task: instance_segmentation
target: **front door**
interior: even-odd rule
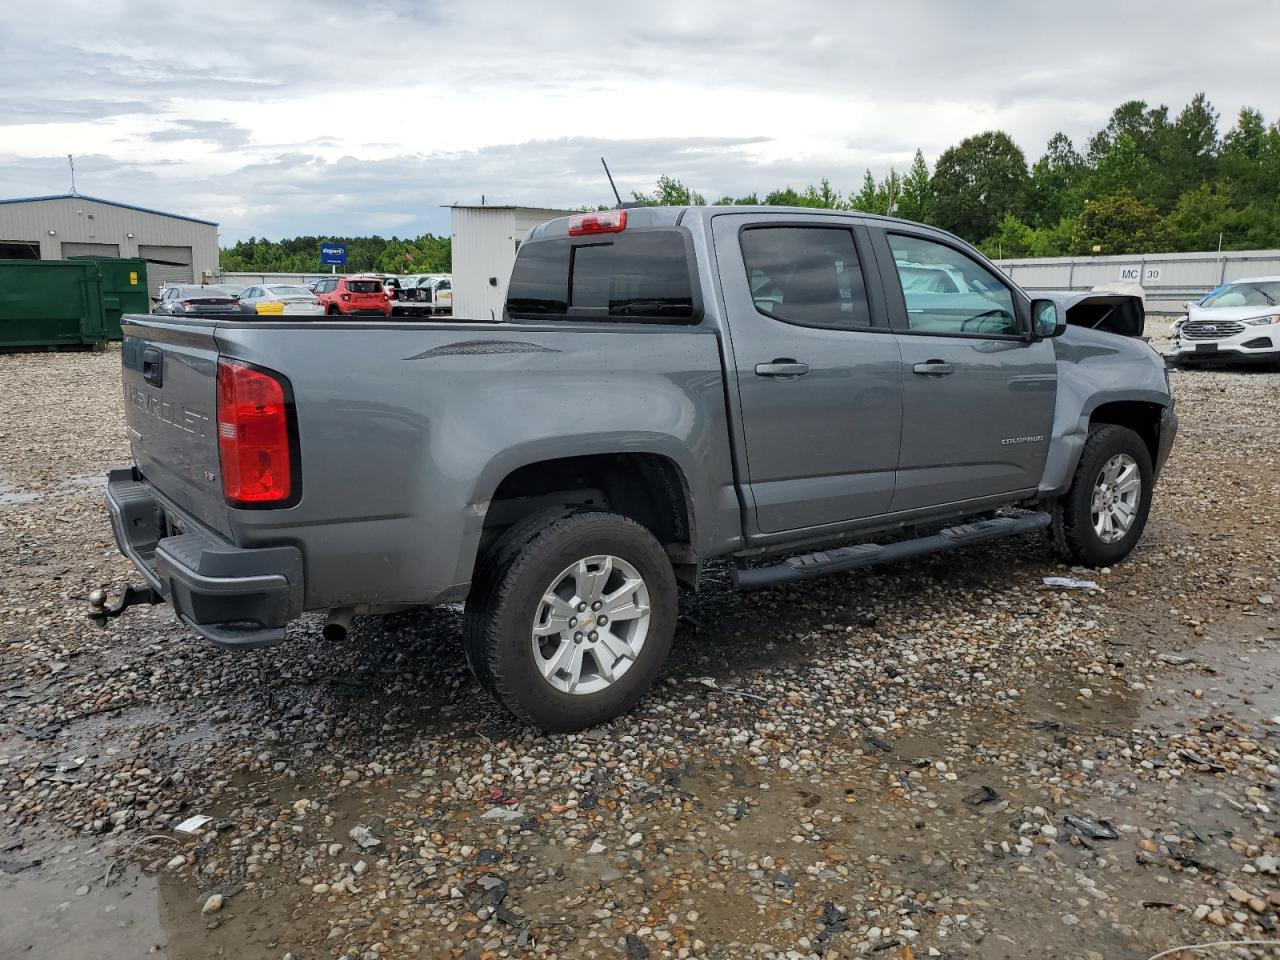
[[[903,435],[893,507],[895,512],[978,499],[1038,488],[1047,453],[1056,397],[1056,358],[1051,340],[1029,340],[1028,304],[1008,282],[961,246],[937,235],[875,227],[871,232],[902,357],[903,383]]]
[[[892,498],[901,426],[901,358],[876,285],[868,286],[863,269],[874,264],[865,227],[839,218],[779,216],[722,215],[713,219],[717,260],[729,322],[733,367],[739,398],[748,494],[758,533],[769,534],[832,525],[886,513]]]

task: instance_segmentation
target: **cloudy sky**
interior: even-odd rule
[[[919,146],[929,160],[966,135],[992,128],[1007,129],[1033,159],[1058,128],[1083,141],[1118,103],[1134,97],[1180,109],[1196,91],[1205,90],[1228,125],[1244,104],[1280,119],[1280,6],[1270,0],[1033,3],[998,0],[886,0],[879,2],[652,0],[643,3],[362,0],[95,0],[0,4],[0,197],[64,193],[68,186],[66,153],[74,153],[80,192],[219,221],[223,243],[250,236],[445,233],[448,203],[488,201],[571,207],[611,200],[597,160],[605,154],[622,191],[647,190],[662,172],[678,177],[710,197],[809,183],[826,174],[840,190],[857,189],[864,169],[903,168]]]

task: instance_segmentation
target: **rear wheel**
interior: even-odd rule
[[[677,615],[677,589],[671,565],[663,549],[648,530],[627,518],[605,512],[545,516],[545,522],[518,524],[487,551],[467,602],[464,624],[465,651],[478,679],[503,705],[522,721],[548,731],[573,731],[605,722],[632,709],[654,682],[670,650]]]
[[[330,304],[326,311],[327,315],[332,316],[339,316],[340,312],[336,305]]]
[[[1116,425],[1098,425],[1091,430],[1070,488],[1054,507],[1052,530],[1057,551],[1070,561],[1095,566],[1109,565],[1126,557],[1141,537],[1149,513],[1154,479],[1149,451],[1144,441],[1132,430]]]

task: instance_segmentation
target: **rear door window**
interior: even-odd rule
[[[521,247],[509,287],[507,305],[510,316],[517,318],[570,318],[633,321],[690,323],[696,318],[689,255],[681,230],[649,230],[581,240],[559,239],[526,243]]]
[[[864,280],[852,232],[842,227],[779,226],[748,227],[740,233],[740,244],[753,302],[758,311],[777,320],[807,326],[838,329],[868,328],[872,326]]]

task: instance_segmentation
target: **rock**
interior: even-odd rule
[[[1280,869],[1280,859],[1271,855],[1264,855],[1257,858],[1252,862],[1258,872],[1273,875],[1277,874]]]
[[[637,832],[630,835],[627,839],[626,846],[633,849],[640,846],[643,842],[643,837],[641,833]]]
[[[627,934],[625,938],[626,956],[628,960],[648,960],[650,953],[647,946],[633,934]]]
[[[381,845],[382,841],[375,836],[369,827],[362,825],[358,825],[351,828],[349,832],[349,837],[358,845],[363,849],[372,849]]]
[[[516,807],[491,807],[481,815],[481,819],[488,821],[515,822],[523,819],[525,814]]]
[[[186,857],[182,855],[176,855],[166,864],[167,870],[177,870],[187,865]]]
[[[83,896],[88,895],[90,891],[90,887],[87,885],[82,885],[77,888],[75,892],[77,896]]]
[[[589,855],[597,855],[605,853],[608,849],[606,845],[597,839],[592,844],[588,851]]]
[[[205,902],[201,910],[202,914],[212,914],[218,912],[222,907],[225,899],[221,893],[213,893]]]

